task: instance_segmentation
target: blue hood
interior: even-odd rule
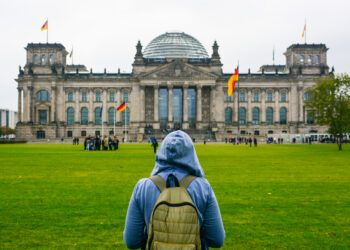
[[[195,149],[191,139],[185,132],[178,130],[167,135],[161,144],[157,152],[156,159],[156,163],[154,168],[150,176],[156,175],[164,170],[173,169],[171,170],[180,169],[187,171],[190,174],[199,177],[204,177],[204,172],[201,166],[197,157]]]

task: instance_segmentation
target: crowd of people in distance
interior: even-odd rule
[[[258,143],[257,138],[253,137],[255,138],[248,137],[250,138],[225,138],[225,143],[232,143],[234,145],[238,145],[243,143],[247,145],[249,144],[251,148],[253,142],[255,147],[257,147]]]
[[[118,150],[119,141],[117,137],[115,136],[112,138],[113,137],[109,136],[110,137],[104,136],[104,138],[100,138],[99,136],[93,137],[89,136],[84,138],[84,150],[89,151],[100,151],[102,147],[102,150],[110,150],[110,151],[114,150],[114,151]]]

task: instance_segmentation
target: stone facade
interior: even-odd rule
[[[326,55],[327,49],[324,44],[293,44],[285,51],[286,65],[282,73],[280,64],[274,73],[265,72],[264,68],[272,69],[274,65],[265,65],[258,74],[239,73],[239,96],[237,85],[232,97],[227,97],[227,83],[232,73],[223,73],[217,43],[213,44],[213,52],[211,58],[194,60],[190,58],[166,58],[162,60],[154,60],[143,57],[141,42],[136,45],[136,52],[132,73],[106,73],[80,72],[78,66],[75,72],[68,72],[66,62],[67,52],[62,44],[27,44],[27,62],[22,71],[21,67],[17,80],[18,84],[18,110],[17,137],[29,140],[44,139],[55,139],[63,137],[81,137],[98,134],[115,134],[122,139],[127,131],[128,140],[135,141],[148,138],[149,136],[164,137],[164,129],[184,129],[194,138],[203,139],[209,135],[213,139],[222,140],[226,137],[237,137],[238,125],[242,134],[259,136],[264,139],[270,134],[284,133],[305,134],[312,130],[322,133],[326,131],[326,127],[320,127],[313,124],[311,119],[307,120],[307,111],[304,104],[305,92],[315,84],[312,79],[329,75]],[[125,101],[128,110],[124,113],[116,113],[115,122],[113,118],[114,110]],[[160,117],[164,112],[164,100],[159,97],[165,90],[167,94],[167,119]],[[180,95],[181,99],[180,110],[173,110],[173,102],[178,104]],[[238,121],[238,110],[244,111],[246,116]],[[183,114],[179,122],[173,112]],[[280,120],[282,110],[286,111],[286,117]],[[242,98],[238,108],[238,97]],[[102,108],[102,113],[99,117],[99,108]],[[176,97],[175,92],[181,94]],[[272,107],[272,121],[270,111]]]

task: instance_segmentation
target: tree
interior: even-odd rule
[[[318,125],[328,125],[328,132],[336,138],[339,150],[342,150],[342,144],[345,133],[350,133],[350,78],[347,74],[335,75],[332,74],[325,78],[314,79],[316,85],[308,91],[306,103],[306,107],[314,111],[315,121]]]

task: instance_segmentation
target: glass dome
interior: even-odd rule
[[[168,32],[161,35],[152,40],[146,47],[143,53],[144,58],[209,58],[208,53],[199,41],[193,37],[183,32]]]

